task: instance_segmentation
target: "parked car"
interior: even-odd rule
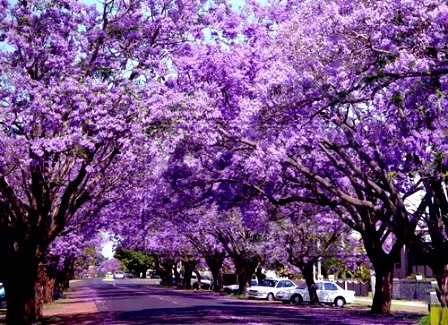
[[[193,289],[199,289],[199,286],[201,289],[208,290],[212,290],[213,288],[213,279],[211,278],[205,277],[201,277],[200,283],[200,287],[199,285],[199,281],[198,280],[194,281],[192,285]]]
[[[106,279],[113,279],[114,276],[112,272],[107,272],[106,275]]]
[[[223,285],[223,288],[224,292],[229,294],[230,293],[235,292],[239,290],[239,284],[230,284],[228,285]]]
[[[124,277],[129,278],[134,278],[134,274],[130,272],[124,272]]]
[[[4,287],[2,283],[0,283],[0,308],[5,308],[7,307],[6,298],[6,293]]]
[[[235,283],[231,284],[223,285],[223,291],[229,294],[230,293],[235,292],[239,290],[239,285],[238,283]],[[256,279],[251,279],[249,286],[252,287],[253,287],[258,285],[258,280]]]
[[[148,270],[146,274],[146,278],[160,279],[160,277],[155,270]]]
[[[335,283],[330,281],[320,281],[315,283],[319,300],[322,303],[333,305],[341,307],[348,303],[353,303],[355,298],[355,291],[351,290],[345,290]],[[303,302],[309,302],[310,300],[309,292],[306,284],[294,289],[278,291],[276,295],[276,299],[286,303],[290,302],[294,304],[299,305],[303,304]]]
[[[275,279],[266,279],[262,281],[256,286],[252,286],[246,289],[246,294],[249,299],[253,298],[260,299],[266,299],[270,301],[274,300],[276,296],[277,292],[287,289],[293,289],[297,287],[291,280],[283,279],[279,280]]]
[[[125,277],[125,275],[123,271],[118,271],[114,272],[113,278],[116,279],[124,279]]]

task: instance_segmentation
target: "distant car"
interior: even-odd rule
[[[116,271],[115,273],[114,271],[113,278],[116,279],[124,279],[125,277],[125,275],[123,271]]]
[[[134,274],[130,272],[124,272],[124,277],[129,278],[134,278]]]
[[[224,292],[229,293],[235,292],[239,290],[239,284],[231,284],[227,285],[223,285],[223,288]]]
[[[266,299],[272,301],[275,299],[277,292],[287,289],[293,289],[297,287],[291,280],[283,279],[278,280],[276,279],[266,279],[260,282],[256,286],[252,286],[246,289],[246,295],[249,299],[253,298],[260,299]]]
[[[160,277],[155,270],[151,270],[153,271],[148,271],[146,274],[146,278],[148,278],[159,279]]]
[[[114,276],[112,272],[107,272],[106,275],[106,279],[113,279]]]
[[[0,283],[0,308],[5,308],[7,307],[6,298],[6,293],[4,287],[2,283]]]
[[[206,277],[202,277],[199,285],[199,281],[197,280],[194,282],[193,283],[192,287],[197,290],[198,289],[200,288],[206,290],[212,290],[213,288],[213,279]]]
[[[355,298],[355,291],[351,290],[345,290],[335,283],[330,281],[320,281],[315,283],[319,300],[319,302],[336,306],[341,307],[348,303],[353,303]],[[304,302],[309,302],[310,300],[309,292],[306,284],[305,284],[295,289],[279,291],[276,296],[276,299],[286,303],[290,302],[297,305],[301,305]]]

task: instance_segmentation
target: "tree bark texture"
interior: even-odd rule
[[[384,264],[374,265],[376,276],[375,290],[371,312],[375,314],[391,314],[391,308],[393,276],[393,271],[394,263],[387,259],[384,262]]]

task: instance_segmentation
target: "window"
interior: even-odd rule
[[[338,289],[335,284],[331,283],[325,283],[325,290],[338,290]]]
[[[293,282],[289,281],[285,281],[285,287],[294,287],[295,286]]]

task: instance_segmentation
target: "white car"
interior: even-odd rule
[[[345,290],[335,283],[330,281],[320,281],[315,283],[319,300],[319,302],[334,305],[339,307],[343,307],[346,303],[353,303],[355,298],[355,291],[351,290]],[[290,302],[294,304],[299,305],[305,302],[309,302],[310,298],[308,289],[306,285],[303,285],[298,288],[290,290],[284,290],[277,292],[276,299],[286,303]]]
[[[223,288],[224,292],[229,293],[235,292],[239,290],[239,284],[231,284],[227,285],[223,285]]]
[[[125,277],[124,272],[122,271],[116,271],[115,273],[114,271],[113,278],[116,279],[124,279]]]
[[[266,279],[262,281],[256,286],[253,286],[246,289],[246,295],[248,298],[265,299],[271,301],[275,299],[277,292],[282,291],[286,289],[293,289],[297,287],[291,280],[286,280]]]
[[[192,285],[193,289],[199,290],[197,289],[212,290],[213,288],[213,279],[211,278],[206,277],[202,277],[200,283],[197,279]]]

